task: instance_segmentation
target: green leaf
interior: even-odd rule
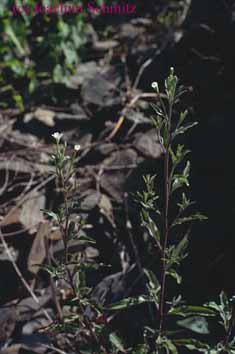
[[[191,216],[179,218],[176,219],[171,226],[171,227],[175,227],[174,226],[183,224],[187,222],[191,222],[192,221],[197,220],[201,221],[209,219],[207,217],[199,213],[197,213],[192,215]]]
[[[167,353],[172,354],[178,354],[178,352],[177,348],[173,342],[174,341],[168,340],[170,339],[165,339],[164,343],[163,345],[166,350]]]
[[[148,352],[148,348],[146,344],[140,344],[142,345],[138,345],[134,350],[133,354],[147,354]]]
[[[168,97],[170,104],[173,104],[175,98],[176,90],[178,82],[178,78],[175,74],[174,76],[174,68],[171,68],[170,70],[170,74],[165,81],[165,87],[166,93]]]
[[[142,217],[142,226],[146,228],[149,234],[157,243],[157,244],[161,250],[160,239],[160,231],[157,226],[155,222],[152,219],[149,214],[145,215],[145,219],[144,221]]]
[[[185,305],[181,306],[175,307],[169,311],[169,315],[181,316],[182,317],[187,317],[191,315],[199,315],[208,317],[215,316],[216,314],[216,312],[212,309],[206,306],[200,306]]]
[[[81,272],[77,271],[74,277],[74,285],[77,297],[78,296],[80,295],[81,280],[80,282],[80,273]]]
[[[160,284],[157,278],[154,273],[150,270],[144,269],[144,272],[147,277],[149,282],[149,287],[150,285],[151,289],[160,290]]]
[[[182,277],[175,271],[177,270],[171,269],[165,273],[170,276],[176,280],[177,284],[181,284],[182,280]]]
[[[68,235],[69,239],[72,239],[74,236],[75,229],[76,225],[74,221],[71,220],[69,224],[68,231]]]
[[[20,56],[24,56],[25,55],[25,51],[17,36],[14,31],[12,26],[11,25],[7,19],[5,22],[5,32],[16,47],[18,51]]]
[[[45,209],[40,209],[43,213],[50,217],[54,220],[58,222],[58,215],[55,213],[49,210]]]
[[[157,278],[153,272],[149,270],[145,269],[144,268],[144,272],[148,279],[147,286],[150,296],[150,301],[154,302],[157,307],[159,306],[160,300],[160,291],[161,287],[159,282]]]
[[[228,310],[229,308],[229,301],[227,296],[225,292],[223,291],[222,291],[219,296],[221,305],[223,309]]]
[[[188,232],[176,246],[173,251],[173,257],[175,258],[180,258],[178,257],[182,258],[180,259],[185,258],[186,252],[188,245]]]
[[[184,110],[186,111],[180,113],[179,124],[181,125],[184,121],[186,118],[188,114],[188,110]]]
[[[57,269],[55,267],[47,265],[34,264],[34,266],[38,266],[40,268],[44,270],[48,273],[53,277],[57,277]]]
[[[109,337],[110,341],[114,346],[114,347],[123,353],[127,353],[121,340],[121,339],[113,332],[109,334]]]
[[[36,78],[32,78],[30,81],[29,88],[29,92],[31,95],[34,91],[35,93],[36,88],[39,86],[39,82]]]
[[[190,330],[196,333],[203,334],[208,334],[210,333],[207,320],[206,321],[205,317],[197,316],[193,316],[182,320],[177,321],[177,324],[182,327]]]
[[[23,77],[26,73],[26,68],[24,64],[19,60],[15,58],[10,60],[9,60],[5,63],[4,63],[6,67],[9,67],[15,74]]]
[[[79,242],[83,243],[84,244],[95,244],[96,242],[94,239],[84,234],[83,234],[79,236]]]
[[[163,118],[158,115],[157,117],[152,117],[152,122],[155,127],[159,133],[163,125]]]
[[[157,128],[160,129],[162,125],[163,120],[161,119],[164,118],[164,114],[160,106],[155,104],[151,103],[151,106],[157,115],[157,123],[156,121],[157,125]],[[159,126],[158,123],[161,123]],[[154,121],[155,123],[155,118]]]
[[[198,122],[194,122],[185,126],[182,126],[178,128],[173,132],[172,137],[173,139],[177,136],[181,134],[183,134],[188,130],[192,128],[198,124]]]
[[[190,150],[186,149],[184,149],[184,145],[182,145],[178,144],[175,153],[172,149],[172,147],[170,147],[169,152],[170,152],[173,165],[173,171],[174,171],[178,164],[182,162],[186,155],[190,153]]]
[[[168,124],[166,120],[164,123],[162,134],[163,142],[163,144],[166,148],[168,144],[169,143],[170,135],[168,127]]]
[[[150,297],[145,295],[141,295],[137,297],[132,297],[126,298],[115,303],[111,304],[106,307],[107,310],[117,310],[126,309],[132,306],[135,306],[143,303],[150,302],[152,301]]]
[[[177,189],[183,186],[184,185],[189,186],[189,182],[188,180],[190,172],[190,163],[188,160],[182,174],[174,174],[173,177],[172,189],[172,193]]]
[[[186,197],[185,193],[182,193],[182,199],[181,203],[177,203],[177,205],[178,205],[181,212],[185,210],[190,206],[196,203],[192,201]]]
[[[205,349],[206,351],[211,348],[209,346],[209,345],[200,341],[196,340],[192,338],[188,338],[186,339],[178,339],[174,340],[174,343],[178,346],[183,346],[190,350],[197,350],[205,353]]]
[[[18,109],[22,112],[24,111],[24,105],[22,96],[18,94],[17,94],[13,96],[13,98]]]

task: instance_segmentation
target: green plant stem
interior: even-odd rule
[[[63,232],[62,236],[64,245],[64,252],[65,264],[67,267],[68,259],[68,234],[69,216],[69,211],[68,200],[68,196],[66,190],[64,174],[61,171],[61,181],[63,193],[65,206],[65,227],[63,228]]]
[[[172,103],[170,103],[169,108],[169,113],[166,117],[167,121],[168,139],[166,147],[165,155],[164,160],[164,210],[163,233],[163,242],[162,255],[162,259],[161,290],[160,295],[159,314],[160,318],[159,323],[159,335],[161,335],[163,330],[164,325],[165,311],[165,301],[166,279],[167,266],[166,261],[166,255],[168,242],[169,230],[169,224],[168,217],[169,205],[170,187],[169,164],[169,159],[170,155],[169,151],[171,142],[170,135],[171,125],[172,107]]]
[[[168,235],[169,231],[168,224],[168,211],[169,205],[168,207],[169,197],[169,189],[168,178],[167,178],[169,170],[169,151],[166,151],[164,165],[164,173],[165,183],[164,187],[165,191],[165,200],[164,221],[163,230],[164,239],[163,243],[162,262],[162,275],[161,284],[160,303],[159,308],[160,320],[159,329],[160,333],[162,332],[164,320],[165,295],[166,275],[166,252],[168,240]]]
[[[68,241],[69,233],[68,235],[69,221],[70,217],[69,208],[68,195],[66,189],[66,184],[65,180],[64,175],[65,174],[61,173],[61,180],[64,198],[65,208],[65,225],[63,229],[63,237],[65,260],[65,265],[70,285],[75,297],[77,296],[75,288],[73,282],[73,277],[69,268],[68,267]],[[93,330],[91,325],[88,320],[87,321],[84,317],[84,323],[90,334],[94,340],[97,345],[103,350],[104,354],[108,354],[105,349],[100,343],[98,338]],[[79,303],[81,309],[83,313],[85,313],[85,309],[83,307],[81,303]]]
[[[54,300],[55,307],[57,311],[58,317],[61,322],[63,321],[63,312],[59,301],[57,297],[56,288],[55,283],[53,277],[50,276],[50,283],[52,296],[53,302]],[[47,258],[48,265],[50,266],[52,265],[50,252],[49,247],[49,242],[48,238],[45,238],[45,246]]]
[[[64,175],[62,173],[62,186],[64,195],[65,211],[65,226],[63,230],[63,235],[64,251],[65,265],[70,285],[75,297],[77,296],[73,281],[73,276],[68,266],[68,236],[69,238],[68,231],[70,215],[69,210],[68,195],[66,190],[65,181]]]

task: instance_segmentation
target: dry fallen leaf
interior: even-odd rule
[[[32,232],[34,228],[39,222],[43,220],[43,212],[41,211],[45,206],[45,197],[43,194],[41,195],[38,193],[32,193],[34,194],[29,195],[29,199],[26,200],[21,209],[19,220],[22,225],[30,231]]]
[[[16,320],[16,314],[15,307],[13,306],[11,307],[5,307],[7,308],[2,307],[0,310],[0,342],[3,342],[8,340],[11,336],[15,328]]]
[[[104,194],[102,194],[99,201],[99,208],[101,213],[106,216],[106,217],[109,221],[113,227],[115,227],[115,223],[114,219],[113,210],[112,204],[109,197]]]
[[[42,264],[46,256],[45,237],[49,236],[48,235],[51,231],[51,227],[49,223],[40,223],[37,233],[34,239],[34,240],[28,259],[28,270],[31,272],[35,274],[37,273],[39,269],[38,265]]]
[[[31,121],[32,119],[36,119],[41,122],[50,127],[54,127],[55,124],[54,119],[56,114],[55,113],[55,112],[41,108],[38,108],[34,111],[36,112],[26,114],[24,118],[24,122],[27,123]]]

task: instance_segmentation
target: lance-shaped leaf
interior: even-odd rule
[[[181,284],[182,280],[182,276],[179,275],[176,270],[172,269],[171,269],[167,271],[166,272],[167,275],[172,277],[172,278],[176,280],[177,284]]]
[[[178,207],[179,205],[180,212],[182,212],[188,208],[190,206],[196,203],[192,201],[186,197],[185,193],[182,193],[182,199],[181,203],[177,203]]]
[[[183,306],[178,306],[173,308],[169,310],[168,314],[171,315],[183,317],[185,317],[185,318],[192,315],[204,316],[208,317],[212,317],[216,315],[216,311],[211,308],[210,308],[207,306],[199,306],[185,305],[181,305]]]
[[[116,333],[113,332],[109,334],[109,339],[110,341],[116,349],[117,349],[121,352],[123,353],[127,353],[126,349],[125,351],[124,345],[121,340],[120,337],[117,336]]]
[[[169,338],[164,338],[163,344],[162,345],[165,350],[166,353],[169,354],[178,354],[178,352],[177,348],[172,340],[168,339]],[[158,352],[161,353],[161,351]]]
[[[188,114],[188,110],[184,110],[186,111],[180,113],[179,121],[179,125],[181,125],[185,120]]]
[[[136,306],[140,304],[153,301],[151,298],[151,297],[145,295],[141,295],[137,297],[130,297],[126,298],[114,303],[107,306],[106,309],[109,310],[121,310],[126,309],[132,306]]]
[[[164,122],[162,117],[158,115],[157,117],[152,117],[152,122],[154,126],[157,130],[159,133],[163,125],[163,121]]]
[[[199,213],[195,213],[197,214],[194,214],[190,216],[178,218],[172,223],[171,227],[175,227],[174,226],[183,224],[189,222],[197,220],[201,221],[209,219],[207,217]]]
[[[190,123],[184,126],[181,126],[175,130],[172,134],[172,139],[173,139],[180,134],[183,134],[188,130],[192,128],[198,124],[198,122],[192,122],[194,123]]]
[[[185,185],[188,186],[189,186],[189,181],[188,181],[190,170],[190,163],[188,160],[182,174],[174,174],[173,177],[172,189],[172,193],[179,188]]]
[[[193,351],[197,350],[197,351],[209,354],[210,346],[207,344],[200,341],[196,340],[192,338],[187,338],[185,339],[176,339],[172,342],[176,343],[174,344],[181,347],[182,346],[188,349],[189,350],[193,350]]]
[[[177,245],[173,245],[168,248],[169,256],[168,254],[167,265],[167,271],[169,271],[173,264],[179,265],[180,261],[184,259],[187,255],[188,239],[188,233],[186,233],[186,234],[182,239]]]
[[[153,272],[149,270],[145,269],[144,268],[144,272],[147,277],[148,281],[148,282],[147,286],[151,297],[152,301],[154,301],[156,306],[158,307],[159,306],[160,298],[159,298],[161,287],[159,282],[157,278]]]
[[[153,221],[148,212],[144,211],[143,210],[141,214],[142,218],[142,226],[145,227],[149,234],[155,241],[157,245],[160,249],[162,248],[160,242],[160,231],[155,222]]]
[[[162,109],[159,105],[155,104],[152,103],[151,106],[157,115],[164,118],[164,114]]]
[[[40,209],[40,211],[41,211],[46,215],[53,219],[54,221],[58,222],[59,220],[59,218],[57,214],[49,210],[45,209]]]
[[[173,169],[175,169],[179,163],[183,161],[184,157],[189,153],[190,153],[190,150],[188,150],[184,149],[184,145],[178,144],[175,152],[173,150],[171,146],[169,150],[170,153],[173,165]]]

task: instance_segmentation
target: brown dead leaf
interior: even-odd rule
[[[15,206],[9,211],[5,217],[3,217],[0,223],[1,226],[5,226],[13,224],[21,224],[24,228],[28,229],[30,233],[35,232],[36,225],[43,220],[43,214],[41,210],[45,207],[45,196],[37,192],[30,192],[27,197],[29,197],[25,201],[22,206]]]
[[[15,328],[16,320],[16,312],[14,307],[13,306],[11,307],[5,307],[7,308],[2,307],[0,310],[0,342],[6,341],[6,340],[10,338]]]
[[[113,227],[115,227],[115,223],[114,219],[113,210],[112,204],[109,197],[104,194],[103,193],[100,197],[99,204],[98,203],[99,207],[101,213],[106,216],[106,217]]]
[[[54,121],[55,115],[56,115],[54,111],[49,110],[41,108],[37,108],[34,113],[30,113],[26,114],[24,118],[24,122],[27,123],[33,119],[36,119],[41,122],[50,127],[54,127],[55,123]]]
[[[46,256],[45,237],[49,236],[48,235],[51,231],[51,227],[49,223],[40,223],[37,233],[34,239],[34,240],[28,259],[28,270],[33,273],[35,274],[39,271],[38,265],[42,264]]]
[[[18,223],[19,222],[20,212],[20,208],[16,208],[12,209],[12,212],[8,213],[1,221],[0,225],[3,226],[5,226]]]
[[[28,231],[34,232],[34,228],[39,222],[43,220],[43,214],[41,210],[45,207],[45,196],[38,193],[29,194],[29,199],[26,200],[21,209],[19,220],[19,222],[26,228],[30,230]]]

